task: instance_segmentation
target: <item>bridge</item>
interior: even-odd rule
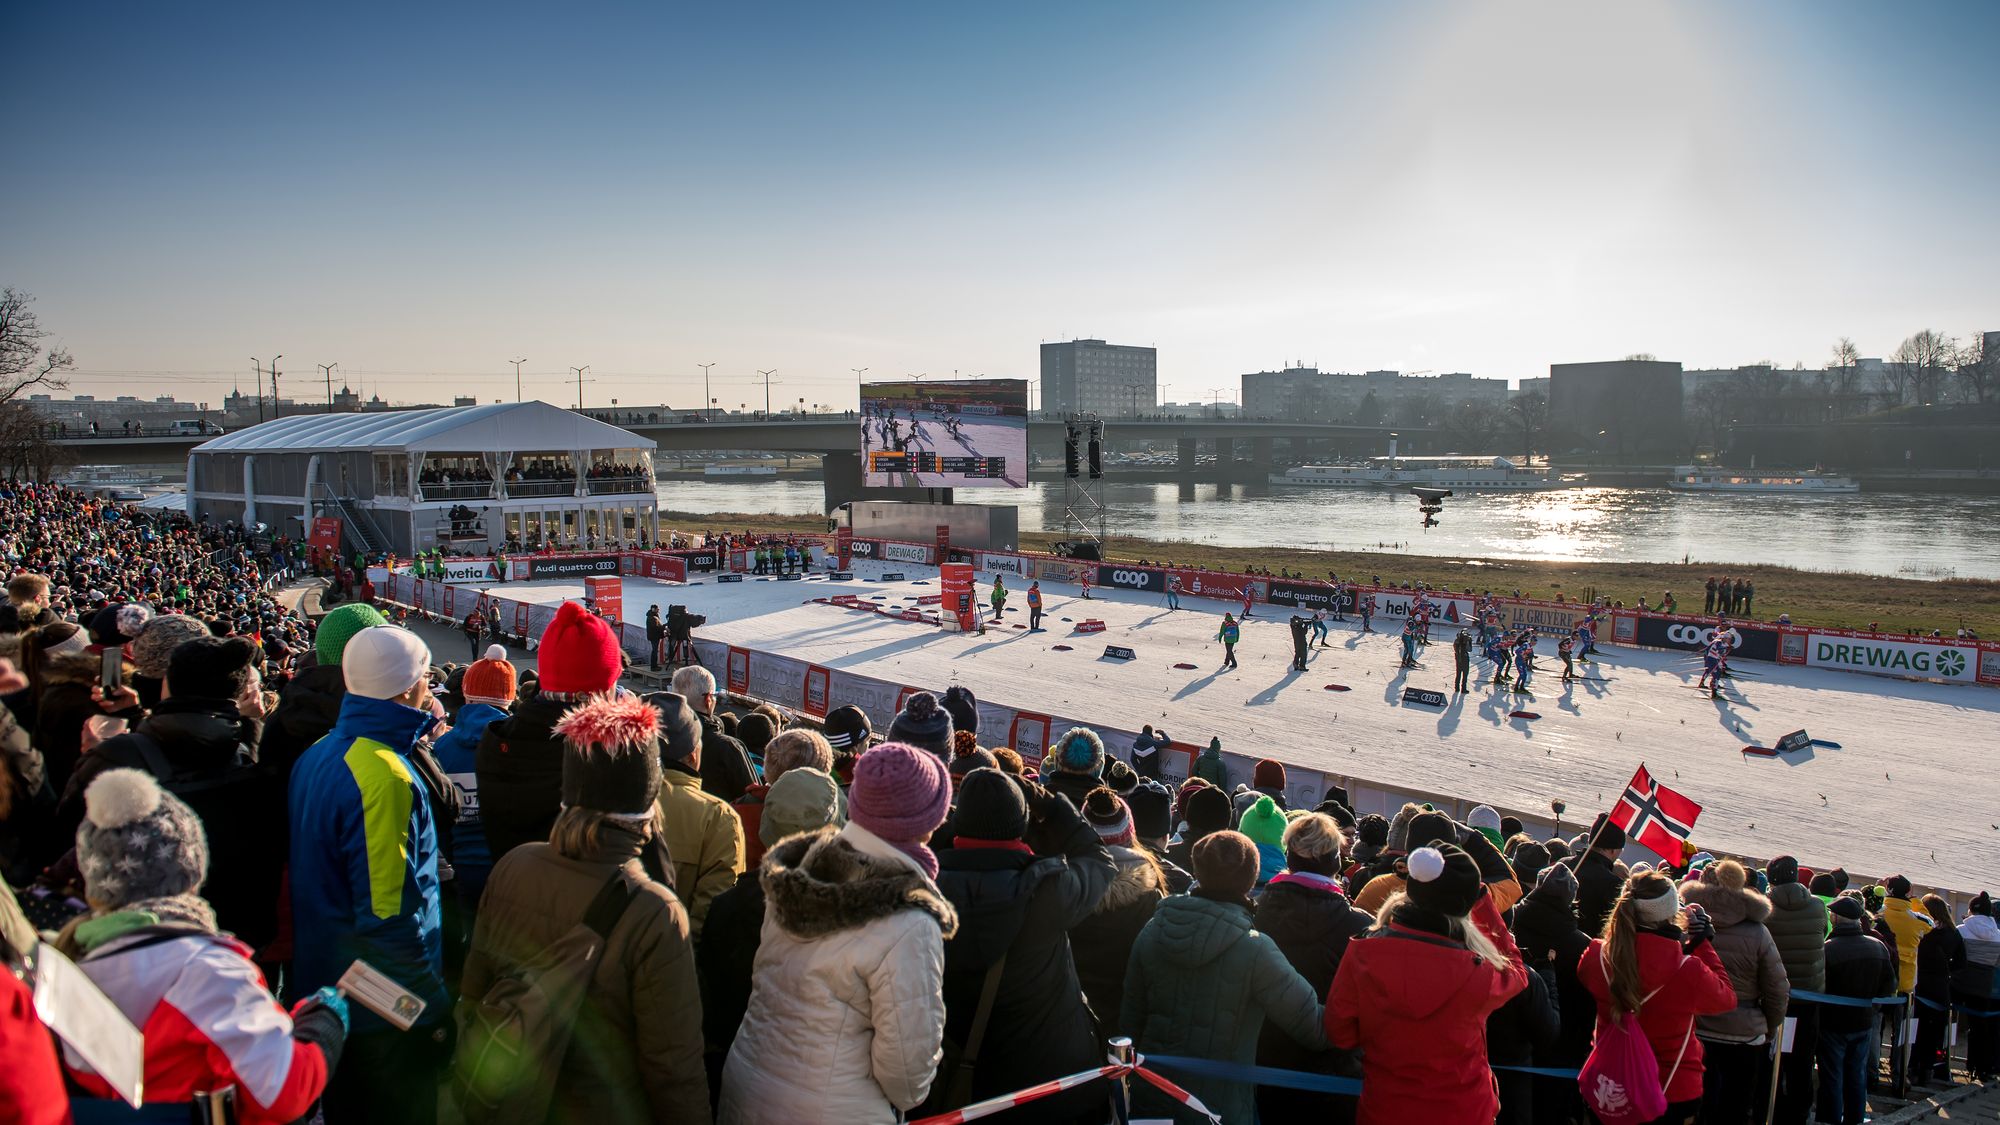
[[[1173,442],[1176,450],[1175,474],[1185,479],[1260,479],[1277,465],[1280,442],[1294,461],[1386,455],[1391,432],[1405,435],[1404,452],[1413,452],[1430,437],[1430,430],[1265,420],[1105,419],[1106,437],[1112,444]],[[857,414],[813,414],[800,418],[726,418],[703,422],[619,422],[620,411],[586,411],[656,442],[660,451],[752,450],[822,456],[828,507],[857,498],[905,498],[909,490],[864,489],[862,483]],[[83,464],[185,466],[189,451],[215,435],[134,435],[110,433],[52,439]],[[1046,458],[1060,458],[1066,427],[1060,420],[1032,419],[1029,425],[1030,448]]]

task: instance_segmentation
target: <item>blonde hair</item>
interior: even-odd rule
[[[1442,915],[1447,930],[1444,936],[1463,945],[1471,952],[1502,972],[1512,967],[1512,961],[1486,933],[1464,916]],[[1378,910],[1372,932],[1382,932],[1389,928],[1396,910],[1410,900],[1406,891],[1398,891],[1391,895]]]
[[[1283,846],[1286,853],[1304,858],[1317,858],[1344,853],[1347,845],[1346,839],[1338,823],[1330,815],[1314,812],[1305,812],[1296,816],[1283,832]]]
[[[556,852],[568,858],[584,858],[600,849],[602,829],[606,823],[621,820],[609,813],[587,808],[564,808],[559,813],[552,828],[549,841]],[[664,823],[660,808],[656,803],[649,818],[637,822],[643,837],[663,835]],[[635,822],[622,820],[629,826]]]

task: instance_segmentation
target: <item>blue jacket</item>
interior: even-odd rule
[[[461,812],[451,827],[450,860],[461,894],[475,904],[493,865],[481,822],[475,761],[477,751],[488,724],[507,718],[509,712],[486,703],[468,702],[459,709],[452,729],[433,744],[433,753],[442,771],[458,791]]]
[[[309,748],[294,768],[289,784],[291,897],[295,945],[292,993],[299,997],[336,982],[355,959],[364,960],[427,1002],[420,1022],[428,1024],[452,1018],[443,981],[437,834],[427,799],[407,757],[434,717],[399,703],[347,694],[332,731]],[[356,1006],[354,1029],[379,1029],[384,1024]]]

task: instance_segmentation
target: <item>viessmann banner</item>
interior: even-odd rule
[[[1641,615],[1636,622],[1636,643],[1643,646],[1691,651],[1703,651],[1714,640],[1715,630],[1712,624]],[[1732,657],[1775,662],[1779,654],[1779,634],[1775,630],[1733,625],[1740,639],[1732,648]]]
[[[1972,645],[1920,643],[1838,636],[1814,633],[1808,636],[1806,656],[1808,665],[1852,671],[1967,682],[1977,680],[1978,652]]]

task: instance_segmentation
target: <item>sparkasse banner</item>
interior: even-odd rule
[[[1972,647],[1941,643],[1921,643],[1829,635],[1815,633],[1810,636],[1807,648],[1807,665],[1888,675],[1971,682],[1977,678],[1977,651]]]

